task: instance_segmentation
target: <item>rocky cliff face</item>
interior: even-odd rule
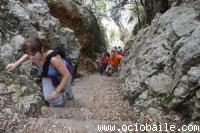
[[[65,28],[61,26],[59,20],[51,16],[47,4],[42,1],[24,4],[18,1],[12,0],[2,0],[0,3],[0,19],[1,17],[0,26],[0,89],[0,118],[1,120],[0,125],[5,129],[12,129],[7,125],[2,125],[3,121],[7,120],[7,123],[11,122],[15,122],[22,115],[15,116],[16,111],[20,111],[23,114],[34,116],[40,111],[40,107],[45,103],[42,99],[41,88],[33,81],[29,81],[30,78],[33,78],[31,63],[29,62],[23,64],[16,70],[14,74],[3,72],[6,64],[16,61],[22,54],[20,50],[21,46],[27,36],[36,36],[43,37],[47,38],[49,42],[52,47],[64,47],[67,56],[73,63],[77,61],[79,56],[80,50],[80,46],[75,37],[73,31],[69,28]],[[14,117],[14,119],[10,118]]]
[[[42,1],[25,4],[18,2],[20,1],[10,0],[8,1],[2,1],[2,5],[1,9],[2,17],[5,20],[1,22],[2,31],[1,29],[0,36],[1,40],[0,57],[4,64],[16,60],[16,58],[19,58],[21,45],[26,37],[31,36],[37,36],[46,38],[52,47],[64,47],[66,50],[66,55],[72,62],[76,62],[79,56],[80,50],[80,46],[75,37],[74,33],[71,29],[62,27],[60,24],[59,20],[51,16],[49,9],[46,3]],[[19,71],[29,72],[28,67],[24,67]]]
[[[140,30],[129,47],[127,55],[123,61],[123,66],[120,73],[120,79],[122,82],[121,88],[124,95],[128,98],[131,103],[134,103],[134,108],[137,113],[136,116],[142,118],[146,114],[152,114],[156,121],[161,121],[165,111],[176,111],[186,118],[187,117],[189,122],[194,121],[198,122],[200,119],[200,115],[199,111],[200,107],[200,45],[200,19],[199,14],[200,8],[200,1],[198,0],[194,2],[190,1],[190,2],[183,3],[179,6],[170,8],[164,15],[157,14],[153,20],[151,25],[144,29]]]
[[[40,112],[40,109],[44,103],[41,96],[41,88],[35,83],[31,80],[27,79],[28,78],[24,76],[20,76],[12,73],[1,72],[0,75],[0,128],[0,132],[13,132],[17,129],[23,129],[28,120],[27,118],[28,116],[37,117]]]
[[[91,57],[95,58],[94,57],[96,51],[97,53],[101,48],[105,46],[105,39],[103,33],[99,27],[96,19],[92,12],[86,8],[81,7],[81,6],[71,2],[63,1],[63,3],[52,3],[52,1],[47,1],[51,3],[49,6],[42,0],[22,0],[18,1],[14,0],[2,0],[0,3],[0,17],[2,21],[0,21],[0,73],[5,69],[5,65],[12,62],[15,62],[22,54],[20,50],[22,44],[27,37],[32,36],[37,36],[42,38],[45,37],[52,47],[61,47],[65,48],[66,56],[70,60],[74,66],[78,62],[79,58],[84,63],[80,63],[82,69],[94,71],[95,67],[94,62]],[[28,62],[21,65],[15,72],[18,75],[27,77],[27,80],[33,77],[31,64],[32,63]],[[18,85],[14,84],[12,89],[22,88]],[[6,76],[0,77],[0,81],[3,80]],[[31,95],[32,101],[37,100]],[[22,102],[23,98],[27,101],[27,98],[22,96]],[[8,85],[0,85],[0,87]],[[1,87],[0,93],[3,91]],[[52,13],[55,17],[50,14]]]
[[[22,44],[27,37],[32,36],[37,36],[42,38],[45,37],[52,47],[61,47],[65,48],[67,58],[75,65],[82,56],[80,58],[80,49],[84,51],[84,55],[91,55],[98,51],[101,47],[105,45],[102,40],[103,36],[94,17],[90,11],[86,11],[86,9],[78,9],[77,7],[70,7],[68,4],[66,9],[61,10],[55,5],[50,8],[55,9],[55,12],[49,9],[48,5],[42,0],[22,0],[18,1],[14,0],[1,0],[0,5],[0,68],[0,132],[5,130],[7,131],[14,132],[16,128],[23,128],[23,123],[27,122],[25,114],[29,116],[37,116],[44,101],[42,100],[41,87],[30,79],[34,79],[32,71],[31,63],[29,62],[23,64],[13,73],[4,72],[5,66],[7,64],[16,61],[22,54],[20,50]],[[90,69],[96,64],[91,64],[92,59],[88,60],[85,66],[88,68],[82,67],[85,69]],[[69,16],[63,16],[70,19],[60,19],[59,13],[62,15],[66,13]],[[58,17],[60,21],[51,15],[51,13]],[[75,11],[71,12],[71,10]]]
[[[95,54],[105,48],[107,44],[107,40],[105,36],[105,34],[99,23],[97,19],[91,10],[82,5],[77,3],[70,0],[62,0],[58,1],[54,0],[49,0],[51,1],[48,1],[50,9],[51,14],[55,17],[58,18],[61,23],[62,27],[68,27],[72,29],[73,29],[75,35],[80,43],[81,47],[80,54],[79,70],[86,70],[90,72],[93,72],[96,68],[95,69],[95,64],[93,63],[95,59]]]
[[[42,100],[41,87],[35,83],[29,78],[33,78],[31,63],[29,62],[23,64],[14,72],[15,74],[3,72],[6,64],[16,61],[22,54],[20,50],[21,46],[24,41],[26,37],[31,36],[46,37],[52,47],[64,47],[67,56],[73,63],[77,62],[80,52],[80,45],[74,35],[74,32],[69,28],[65,28],[61,26],[59,20],[51,16],[48,6],[43,1],[39,1],[31,3],[24,4],[18,1],[12,0],[2,0],[0,3],[0,43],[0,111],[0,125],[1,129],[5,129],[7,131],[13,132],[16,128],[20,128],[26,120],[25,114],[29,116],[36,116],[40,111],[41,106],[44,105],[44,101]],[[15,127],[12,126],[14,122]]]
[[[70,1],[60,1],[58,2],[52,2],[49,4],[50,10],[52,15],[58,18],[63,26],[68,27],[69,27],[74,30],[74,32],[76,36],[79,40],[79,42],[81,42],[82,49],[86,49],[91,53],[97,52],[101,49],[100,48],[105,46],[105,41],[103,38],[103,32],[102,34],[99,26],[97,20],[92,12],[88,9],[82,6],[77,4]]]

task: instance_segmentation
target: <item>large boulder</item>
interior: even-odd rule
[[[39,113],[40,113],[40,109],[44,103],[41,96],[41,89],[37,84],[32,81],[29,80],[25,77],[20,76],[12,73],[2,72],[0,72],[0,128],[0,132],[14,132],[18,129],[23,129],[26,125],[26,123],[30,120],[26,117],[30,116],[34,117],[38,117]]]
[[[33,116],[41,111],[40,110],[41,107],[44,103],[42,99],[41,88],[37,84],[30,80],[29,80],[25,77],[16,75],[16,74],[4,72],[1,72],[0,75],[0,93],[2,102],[3,102],[4,97],[9,96],[10,103],[0,103],[3,105],[8,107],[14,105],[15,109],[25,114],[28,114],[32,116]]]
[[[137,117],[143,117],[144,112],[148,113],[148,110],[153,108],[159,112],[157,117],[154,118],[158,121],[162,120],[163,110],[172,110],[177,111],[183,115],[188,117],[190,121],[200,121],[199,104],[199,86],[200,54],[200,21],[199,17],[200,5],[200,1],[198,0],[193,2],[184,3],[179,6],[170,8],[164,15],[157,14],[153,20],[151,25],[144,29],[140,30],[133,40],[132,45],[129,45],[129,49],[126,56],[123,61],[123,66],[120,72],[119,78],[122,83],[121,89],[126,98],[132,103],[134,103],[134,108],[138,114]]]
[[[72,29],[73,29],[75,35],[80,43],[81,47],[80,54],[79,62],[79,66],[78,69],[82,71],[86,69],[89,72],[94,72],[95,68],[96,68],[94,62],[96,59],[96,54],[100,52],[101,52],[101,50],[107,46],[107,39],[103,29],[98,19],[91,10],[85,6],[78,3],[74,1],[68,0],[58,0],[60,1],[54,0],[46,0],[48,3],[50,10],[51,14],[55,17],[59,19],[60,22],[63,27],[68,27]],[[87,60],[91,61],[89,63],[94,69],[87,68],[86,65],[88,64]]]
[[[41,0],[30,2],[21,3],[20,1],[12,0],[0,0],[0,15],[1,19],[0,24],[0,111],[0,124],[2,128],[2,122],[8,120],[7,122],[15,122],[11,118],[22,120],[17,118],[22,116],[17,113],[24,114],[31,116],[36,116],[40,111],[41,106],[44,104],[44,100],[42,98],[41,87],[32,80],[34,75],[32,70],[31,62],[27,62],[22,64],[14,73],[10,73],[4,72],[6,64],[13,62],[20,58],[22,54],[21,50],[21,46],[27,37],[36,36],[42,38],[46,38],[50,44],[52,48],[57,47],[63,47],[65,50],[67,58],[71,61],[74,66],[77,61],[80,53],[80,45],[75,36],[73,31],[69,28],[61,26],[59,20],[53,17],[50,13],[49,8],[46,3]],[[9,129],[12,124],[4,128]],[[16,113],[18,116],[14,117]]]
[[[54,0],[50,0],[49,3],[50,10],[52,15],[59,19],[63,27],[69,27],[74,30],[74,32],[79,41],[80,41],[82,49],[83,49],[87,50],[90,54],[94,54],[94,52],[96,52],[100,51],[100,48],[104,47],[106,42],[104,33],[102,32],[95,16],[91,10],[74,2],[70,0],[62,0],[58,1]]]
[[[20,49],[20,48],[26,37],[30,36],[37,36],[42,38],[46,38],[47,40],[50,44],[52,48],[57,47],[61,47],[65,48],[67,57],[74,65],[77,61],[80,53],[80,45],[74,35],[74,32],[69,28],[65,28],[61,26],[59,20],[50,15],[50,11],[47,4],[46,3],[42,1],[24,4],[18,1],[12,0],[8,0],[10,1],[3,2],[2,5],[4,13],[7,13],[7,16],[3,19],[2,30],[0,38],[1,38],[0,59],[6,64],[14,61],[21,56]],[[20,72],[23,72],[20,74],[25,74],[30,73],[30,67],[29,65],[25,65],[22,70],[20,67]],[[12,28],[8,28],[3,27],[7,22],[9,22],[11,26],[8,26]],[[27,73],[22,73],[25,71]],[[9,18],[9,19],[6,20],[6,18]],[[10,18],[8,16],[12,16]],[[14,21],[16,18],[16,22]]]

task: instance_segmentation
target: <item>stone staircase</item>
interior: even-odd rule
[[[18,132],[43,133],[87,133],[106,132],[101,130],[98,126],[105,125],[119,126],[123,124],[131,124],[130,118],[129,116],[130,108],[126,102],[122,100],[116,86],[117,86],[117,82],[115,77],[110,77],[95,75],[90,75],[92,76],[82,78],[75,81],[75,85],[73,88],[74,99],[70,101],[67,101],[64,107],[48,107],[44,106],[41,110],[41,116],[38,118],[30,118],[29,122],[25,128]],[[112,132],[111,129],[107,131]]]

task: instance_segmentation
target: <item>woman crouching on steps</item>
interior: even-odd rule
[[[7,71],[11,71],[13,70],[25,61],[30,60],[35,64],[37,72],[38,75],[42,76],[43,95],[45,100],[49,103],[50,106],[64,106],[66,99],[72,99],[72,92],[71,83],[72,77],[70,73],[69,67],[65,67],[70,65],[69,64],[64,58],[59,50],[51,50],[46,40],[37,38],[29,38],[25,40],[25,41],[22,45],[22,50],[24,54],[21,58],[14,63],[9,64],[5,67]],[[62,77],[59,81],[58,77],[60,76]]]

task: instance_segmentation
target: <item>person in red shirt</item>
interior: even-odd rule
[[[112,49],[111,54],[108,62],[108,66],[106,71],[108,74],[108,76],[111,76],[113,73],[118,72],[118,68],[120,65],[120,64],[122,57],[121,55],[116,54],[116,52],[117,51],[113,50]]]
[[[100,71],[101,76],[105,71],[107,67],[108,63],[108,62],[110,55],[109,53],[103,53],[103,56],[101,58]]]
[[[119,47],[118,45],[117,54],[118,54],[122,56],[125,56],[125,52],[120,45]]]

